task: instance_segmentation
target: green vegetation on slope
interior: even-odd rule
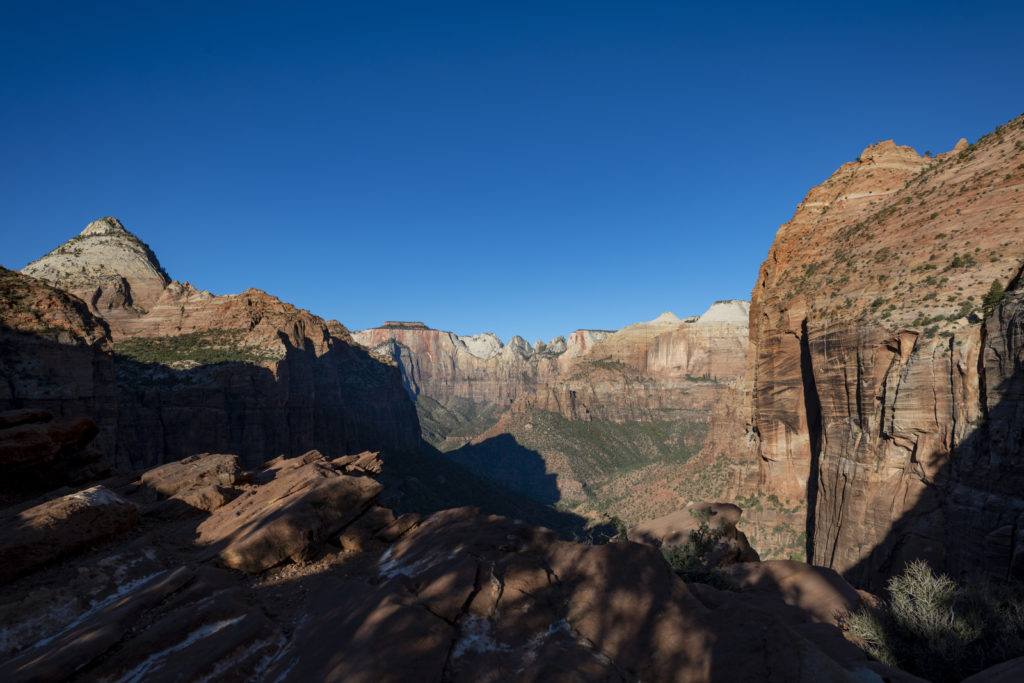
[[[558,414],[539,410],[521,415],[510,430],[521,445],[542,453],[557,452],[565,459],[569,475],[576,480],[589,485],[636,470],[653,462],[685,462],[698,452],[706,433],[706,424],[687,421],[627,422],[618,423],[606,420],[577,421],[569,420]]]
[[[276,359],[272,353],[257,347],[247,346],[243,344],[245,333],[241,330],[215,329],[164,337],[136,337],[117,342],[114,355],[139,363],[206,365],[234,362],[259,364]]]
[[[448,451],[463,445],[496,424],[499,418],[497,405],[485,402],[474,402],[463,398],[453,397],[444,405],[428,396],[421,395],[416,398],[416,408],[420,423],[422,438],[440,451]]]
[[[628,520],[636,520],[632,503],[636,487],[623,484],[638,472],[653,465],[683,464],[700,450],[706,431],[706,425],[700,422],[680,420],[651,422],[571,421],[556,413],[534,410],[529,412],[507,414],[502,423],[505,433],[450,452],[450,457],[476,472],[520,492],[598,520],[612,515]]]

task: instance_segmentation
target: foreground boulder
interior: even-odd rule
[[[0,680],[115,680],[422,681],[715,681],[719,680],[818,681],[880,680],[871,668],[892,681],[900,676],[870,663],[826,619],[832,593],[812,602],[800,587],[814,585],[798,566],[751,567],[736,580],[751,591],[724,591],[679,580],[654,546],[626,542],[592,546],[560,541],[553,531],[466,508],[400,516],[374,503],[381,487],[372,477],[351,472],[377,469],[370,457],[332,462],[314,450],[298,458],[280,458],[251,474],[237,471],[231,455],[207,454],[144,474],[138,482],[114,482],[46,503],[52,513],[83,498],[139,520],[133,533],[119,541],[80,547],[73,563],[61,563],[56,556],[20,569],[20,576],[0,589]],[[236,498],[210,511],[195,509],[191,515],[160,514],[175,498],[213,485],[231,489]],[[22,548],[8,547],[3,557],[22,557]],[[25,518],[41,518],[42,511],[31,508]],[[145,514],[131,515],[137,501]]]
[[[100,431],[96,424],[91,418],[54,421],[51,411],[34,409],[19,409],[0,413],[0,493],[11,495],[59,485],[74,480],[83,481],[96,474],[102,468],[90,468],[103,457],[99,451],[87,448]]]
[[[252,573],[263,571],[286,560],[299,561],[311,558],[323,541],[336,534],[368,508],[383,487],[372,478],[342,475],[318,451],[312,451],[299,458],[272,460],[259,474],[261,484],[218,510],[198,527],[198,543],[215,549],[226,566]]]
[[[746,535],[735,527],[743,512],[738,506],[727,503],[701,503],[689,504],[686,508],[653,520],[646,521],[628,530],[627,535],[630,540],[658,547],[669,548],[687,545],[692,534],[701,530],[704,525],[714,538],[713,546],[707,553],[707,561],[712,566],[725,566],[738,562],[757,562],[760,558],[748,541]]]
[[[5,530],[0,540],[0,583],[6,582],[41,566],[90,548],[103,541],[113,538],[130,530],[140,518],[135,505],[103,486],[97,486],[31,507],[0,522]]]
[[[192,509],[210,512],[222,506],[238,492],[232,487],[244,481],[247,476],[237,455],[225,454],[200,454],[154,468],[144,473],[140,480],[141,484],[162,496],[169,497]]]

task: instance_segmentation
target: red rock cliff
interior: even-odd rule
[[[905,561],[919,555],[954,573],[980,568],[999,576],[1024,572],[1017,530],[1024,507],[1019,485],[1024,469],[1017,447],[1021,428],[1019,386],[1020,301],[1014,294],[993,312],[984,302],[994,280],[1005,288],[1015,288],[1024,260],[1024,119],[1018,118],[970,146],[963,141],[951,152],[931,160],[890,142],[873,145],[809,193],[790,222],[780,228],[752,293],[745,415],[750,436],[756,443],[759,493],[806,502],[808,545],[814,563],[834,568],[863,584],[900,570]]]
[[[114,342],[118,397],[110,403],[118,414],[117,451],[120,460],[136,466],[150,466],[205,451],[237,452],[251,466],[282,454],[294,454],[315,448],[333,456],[367,449],[411,451],[419,446],[419,424],[395,366],[357,346],[341,323],[326,321],[255,289],[233,296],[217,296],[168,279],[152,251],[113,218],[92,222],[80,235],[24,269],[84,298],[90,310],[108,322]]]

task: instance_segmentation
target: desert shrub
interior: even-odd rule
[[[705,519],[698,528],[692,531],[686,543],[680,546],[662,547],[662,553],[670,567],[685,583],[703,583],[722,590],[736,590],[736,586],[731,580],[719,567],[710,565],[706,557],[724,533],[721,529],[712,530]]]
[[[1024,594],[1019,587],[997,584],[981,580],[961,586],[945,575],[933,573],[927,562],[918,560],[909,564],[901,575],[892,578],[887,585],[890,599],[876,610],[865,604],[844,619],[849,634],[862,641],[865,650],[881,662],[937,682],[956,681],[1001,662],[1024,654]]]

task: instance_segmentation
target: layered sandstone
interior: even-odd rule
[[[507,345],[491,333],[463,336],[430,328],[421,323],[387,322],[382,327],[353,332],[355,341],[377,352],[391,357],[401,366],[403,378],[411,396],[425,395],[447,406],[454,399],[505,406],[510,404],[520,395],[555,380],[568,360],[584,353],[609,332],[594,330],[579,330],[566,339],[560,336],[546,343],[539,340],[532,346],[519,336],[514,336]]]
[[[347,330],[337,321],[326,321],[254,288],[237,295],[217,296],[168,278],[152,252],[114,218],[92,222],[80,235],[24,269],[88,301],[90,310],[109,324],[116,360],[117,396],[109,395],[93,409],[118,415],[116,450],[121,463],[141,467],[175,460],[200,452],[235,452],[251,466],[282,454],[297,454],[317,447],[330,456],[366,450],[411,451],[419,445],[418,423],[396,368],[353,343]]]
[[[840,635],[833,612],[855,608],[861,598],[838,577],[797,564],[733,565],[737,592],[681,581],[654,547],[626,542],[592,546],[561,541],[550,530],[465,508],[399,517],[372,502],[381,485],[313,451],[297,458],[282,458],[251,473],[241,473],[231,455],[209,455],[147,472],[141,481],[122,480],[38,502],[20,511],[0,510],[0,519],[21,525],[12,540],[30,551],[0,576],[0,676],[6,681],[61,680],[372,680],[376,681],[599,680],[760,680],[846,681],[875,679],[904,680],[902,672],[873,663]],[[213,483],[225,488],[232,502],[177,515],[188,492]],[[155,491],[173,492],[173,497],[154,499]],[[53,543],[38,543],[44,530]]]
[[[91,311],[105,319],[117,335],[123,325],[129,325],[138,317],[145,314],[162,294],[170,279],[149,247],[126,229],[116,218],[107,217],[92,222],[78,235],[41,258],[27,265],[21,272],[47,281],[87,302]]]
[[[445,406],[459,400],[524,410],[536,408],[560,414],[571,420],[598,418],[616,421],[662,420],[709,411],[715,389],[712,385],[742,376],[745,361],[747,330],[747,301],[716,302],[703,316],[681,320],[671,313],[615,331],[578,330],[567,337],[530,345],[517,335],[506,345],[492,334],[465,336],[429,328],[421,323],[390,322],[381,327],[353,333],[354,340],[380,353],[391,356],[400,365],[405,382],[412,396],[426,396]]]
[[[588,352],[566,360],[558,379],[522,397],[513,407],[517,410],[539,409],[558,413],[571,420],[607,419],[617,422],[687,419],[704,421],[722,384],[742,376],[746,357],[748,303],[743,301],[716,302],[702,317],[683,321],[668,312],[649,322],[630,325],[609,335],[590,347]]]
[[[421,322],[386,322],[382,327],[354,333],[355,340],[397,361],[410,394],[415,397],[424,437],[464,466],[544,503],[561,502],[590,517],[613,513],[633,523],[672,511],[690,500],[671,495],[665,499],[623,494],[619,485],[623,474],[653,465],[675,467],[698,451],[715,397],[744,372],[746,354],[748,302],[724,301],[714,303],[704,315],[681,319],[671,313],[615,331],[578,330],[567,337],[529,345],[518,336],[505,345],[491,333],[465,337],[429,328]]]
[[[82,301],[40,280],[0,267],[0,410],[31,408],[45,410],[59,420],[92,418],[100,429],[94,444],[105,456],[107,465],[112,464],[115,453],[117,416],[117,397],[111,339],[107,325],[89,311]]]
[[[739,438],[755,444],[758,489],[745,493],[807,503],[805,509],[791,511],[791,522],[806,515],[807,547],[815,564],[831,567],[862,583],[877,583],[918,555],[955,574],[980,569],[998,576],[1022,574],[1016,531],[1024,500],[1015,486],[1024,470],[1014,449],[1021,426],[1016,387],[1020,316],[1016,294],[993,310],[983,303],[993,281],[1013,290],[1024,265],[1024,244],[1018,234],[1024,222],[1024,120],[1020,117],[977,142],[932,159],[889,142],[873,145],[809,193],[790,221],[779,229],[752,294],[745,416],[748,432]]]

